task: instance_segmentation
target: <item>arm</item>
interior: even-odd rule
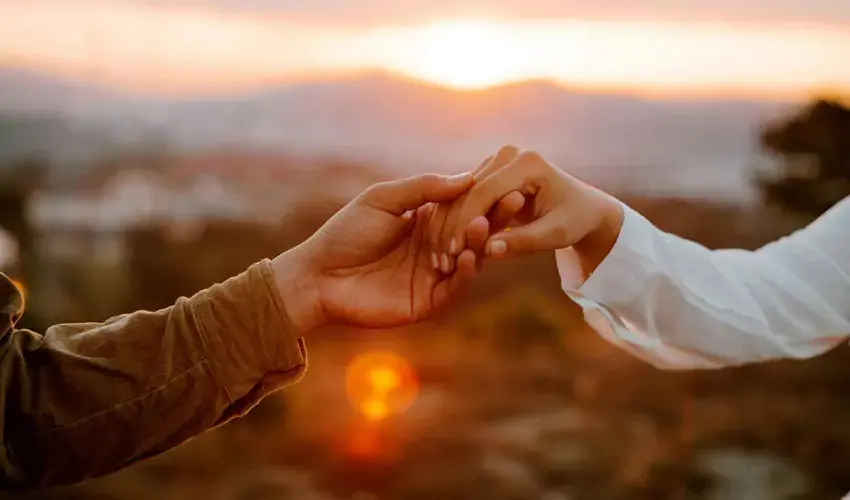
[[[14,328],[24,306],[18,291],[0,274],[0,396],[0,489],[65,484],[115,471],[140,459],[166,451],[201,432],[244,414],[266,394],[301,377],[307,367],[302,335],[330,322],[374,328],[401,325],[420,320],[468,283],[476,271],[475,254],[470,251],[461,256],[456,274],[445,278],[432,269],[421,239],[435,202],[449,202],[467,191],[473,179],[468,175],[446,177],[431,174],[374,185],[348,204],[307,241],[270,261],[256,263],[247,272],[157,312],[139,312],[96,323],[53,326],[43,335]]]
[[[593,237],[603,241],[614,237],[616,243],[607,255],[603,245],[582,243],[556,252],[564,290],[584,309],[587,321],[606,339],[662,368],[708,368],[781,358],[807,358],[826,352],[846,339],[850,330],[850,198],[841,202],[808,227],[756,251],[728,250],[711,250],[658,229],[631,209],[623,206],[624,220],[621,228],[607,227]],[[594,261],[602,261],[597,267],[585,265]]]
[[[7,308],[3,311],[0,347],[0,402],[3,412],[0,455],[0,488],[64,484],[118,470],[140,459],[166,451],[201,432],[243,414],[268,393],[299,378],[307,368],[304,344],[285,307],[284,296],[276,290],[276,277],[270,261],[262,261],[236,277],[187,298],[180,298],[173,307],[154,312],[141,311],[99,323],[56,325],[43,334],[13,328],[23,304],[13,286],[2,276]]]
[[[711,251],[700,245],[663,232],[612,197],[586,185],[545,160],[537,153],[506,146],[476,176],[476,183],[464,197],[454,202],[444,222],[431,228],[435,250],[453,256],[461,248],[478,245],[463,234],[475,228],[486,229],[495,204],[513,192],[522,193],[526,202],[516,218],[519,224],[510,231],[490,235],[483,250],[489,258],[501,259],[542,251],[556,250],[564,290],[584,308],[587,320],[602,336],[663,368],[714,367],[787,357],[801,358],[814,356],[833,348],[850,334],[850,198],[843,201],[807,228],[754,252],[735,250]]]

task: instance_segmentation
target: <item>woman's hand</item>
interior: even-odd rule
[[[488,212],[486,217],[480,217],[467,227],[465,242],[467,248],[472,250],[478,257],[478,265],[481,265],[488,236],[505,228],[519,215],[525,204],[525,197],[519,191],[514,191],[501,198]],[[463,204],[466,194],[451,202],[437,205],[431,216],[427,233],[428,241],[431,252],[431,262],[434,269],[446,274],[451,274],[457,269],[455,257],[462,249],[453,252],[443,251],[440,242],[441,235],[452,213],[457,211],[457,207]],[[495,155],[487,158],[482,164],[471,173],[474,179],[481,179],[507,165],[517,154],[517,149],[507,145]]]
[[[491,223],[501,216],[497,207],[505,204],[504,200],[522,195],[521,210],[511,215],[517,225],[509,231],[497,232],[491,225],[491,234],[486,243],[486,256],[493,258],[514,257],[534,252],[573,247],[578,254],[585,272],[588,276],[608,254],[616,241],[623,221],[622,207],[616,199],[578,180],[549,163],[536,152],[519,150],[512,146],[505,146],[485,165],[475,173],[475,185],[465,194],[457,199],[447,211],[444,223],[429,226],[429,240],[433,250],[451,262],[470,244],[466,241],[467,228],[484,224],[489,213]],[[503,226],[510,222],[503,219],[497,222]]]

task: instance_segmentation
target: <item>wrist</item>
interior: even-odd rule
[[[323,326],[326,322],[321,303],[320,296],[316,282],[315,272],[310,265],[302,247],[297,247],[277,256],[270,262],[275,276],[276,290],[280,297],[294,335],[300,337]]]
[[[611,251],[616,243],[623,225],[624,215],[622,205],[618,200],[607,194],[593,189],[593,203],[597,216],[597,220],[592,229],[582,239],[572,246],[577,254],[585,279],[589,277],[605,259]]]

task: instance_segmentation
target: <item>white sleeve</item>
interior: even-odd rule
[[[714,368],[780,358],[808,358],[828,351],[850,336],[850,198],[846,198],[806,228],[755,251],[733,250],[712,250],[660,230],[626,205],[624,224],[613,250],[584,283],[573,249],[569,248],[555,252],[564,291],[583,308],[586,320],[602,337],[660,368]]]

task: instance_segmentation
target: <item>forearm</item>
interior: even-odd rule
[[[2,484],[6,487],[63,484],[111,472],[142,458],[166,451],[199,433],[246,412],[266,394],[299,378],[306,368],[305,350],[288,318],[270,263],[264,260],[241,275],[158,312],[139,312],[115,318],[101,324],[58,325],[41,335],[26,331],[13,331],[3,337],[2,386],[4,421],[3,431]]]
[[[731,250],[712,251],[694,243],[660,231],[635,213],[628,211],[621,238],[599,268],[588,278],[578,273],[580,259],[575,249],[559,251],[559,262],[565,289],[584,307],[589,321],[606,338],[656,365],[669,368],[714,367],[787,357],[802,358],[817,355],[837,345],[850,331],[850,272],[843,247],[837,243],[848,214],[846,203],[842,214],[833,211],[826,221],[755,252]]]

